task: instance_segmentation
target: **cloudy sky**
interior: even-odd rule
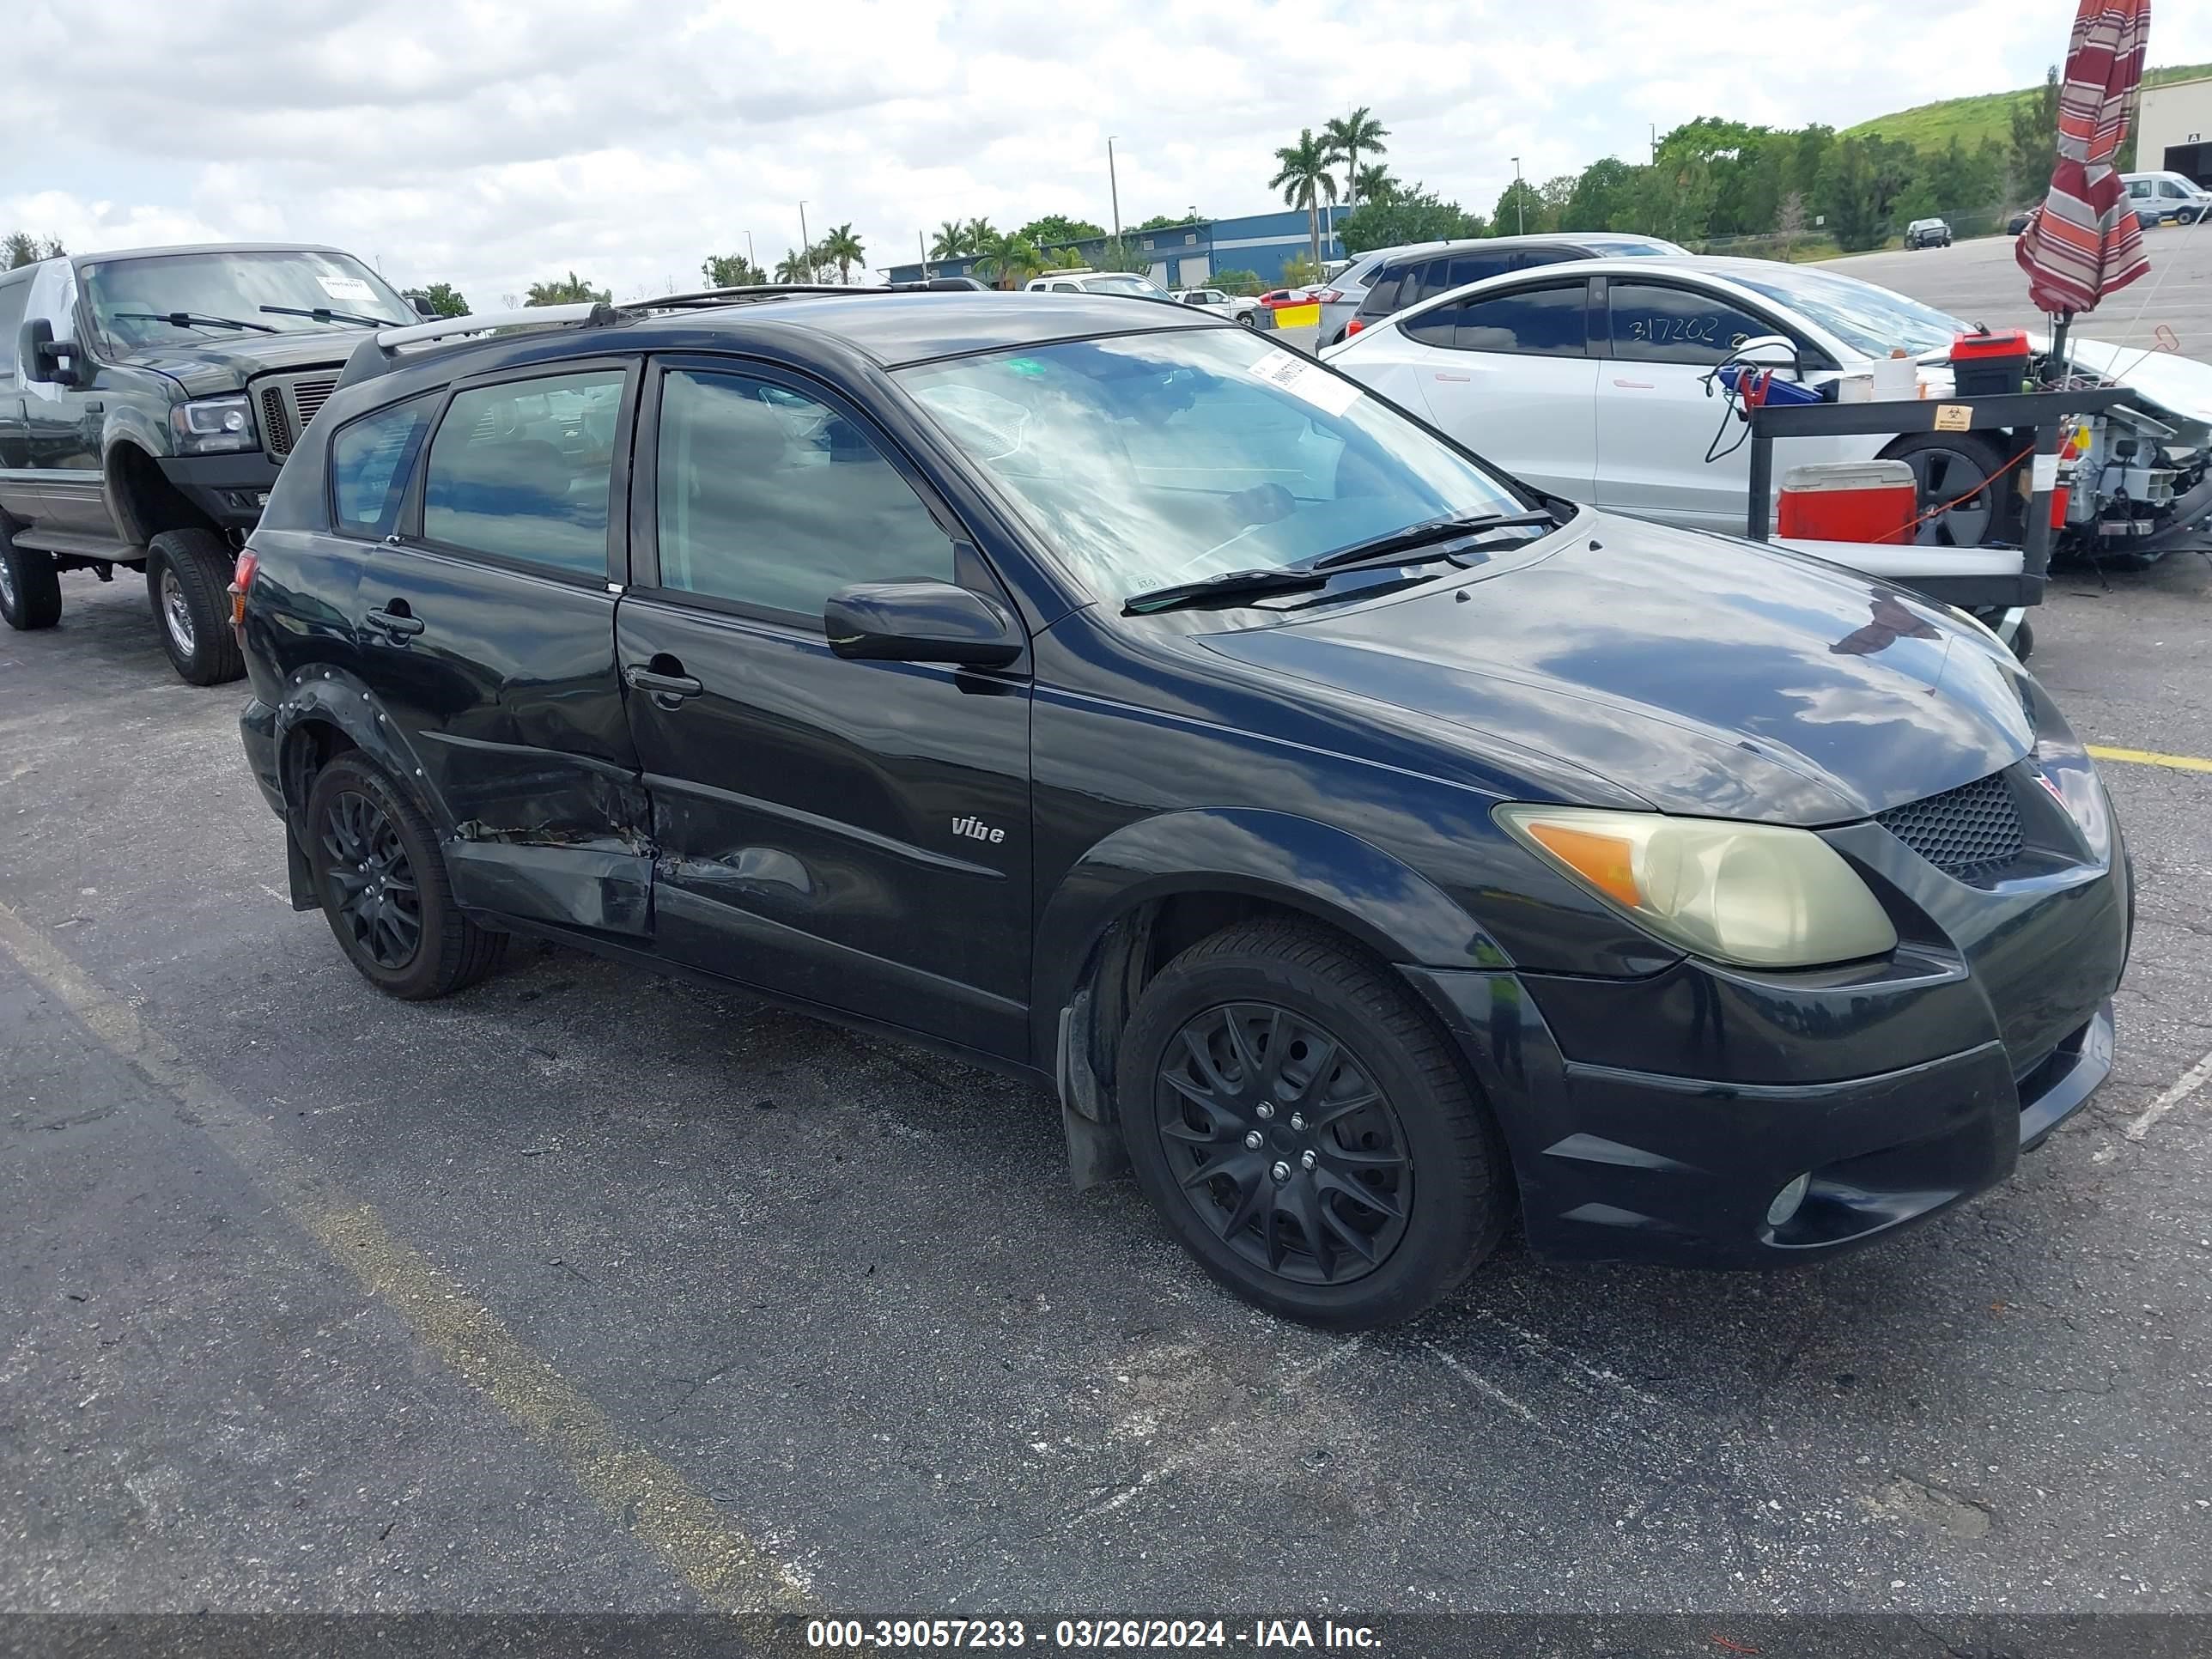
[[[15,64],[5,102],[11,137],[0,151],[0,226],[61,237],[74,250],[204,239],[306,239],[349,247],[404,286],[447,279],[482,307],[571,266],[626,299],[696,281],[702,255],[753,247],[765,264],[799,241],[799,202],[812,231],[850,221],[877,264],[914,258],[917,230],[980,214],[1006,228],[1047,211],[1109,221],[1105,137],[1115,135],[1124,220],[1192,207],[1219,216],[1263,210],[1273,148],[1360,103],[1390,128],[1389,164],[1486,213],[1512,174],[1512,155],[1538,181],[1606,154],[1641,155],[1650,132],[1705,112],[1777,124],[1852,121],[1929,99],[2029,83],[2063,50],[2073,0],[1393,0],[1125,3],[686,0],[32,0],[8,33]],[[2212,6],[2161,0],[2151,33],[2153,64],[2212,61]]]

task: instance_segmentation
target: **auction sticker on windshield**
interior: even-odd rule
[[[351,303],[373,303],[378,297],[368,283],[360,278],[320,275],[318,278],[320,286],[330,297]]]
[[[1340,416],[1348,411],[1362,395],[1358,386],[1286,350],[1268,353],[1251,366],[1250,374],[1333,416]]]

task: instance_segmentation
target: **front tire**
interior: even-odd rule
[[[146,572],[149,599],[162,643],[177,673],[191,684],[210,686],[237,679],[245,672],[241,651],[232,628],[228,587],[234,560],[228,544],[210,530],[186,529],[162,532],[149,541]]]
[[[428,819],[380,769],[356,751],[338,756],[318,774],[309,794],[302,833],[318,900],[341,950],[366,979],[388,995],[408,1000],[435,999],[476,982],[491,972],[503,957],[507,936],[483,929],[464,915],[454,902],[449,876]]]
[[[61,597],[58,572],[52,554],[15,547],[11,533],[0,528],[0,617],[10,628],[22,632],[51,628],[58,623],[61,612]]]
[[[1449,1292],[1498,1243],[1506,1210],[1507,1159],[1488,1112],[1474,1096],[1444,1036],[1386,967],[1327,933],[1299,924],[1272,921],[1238,925],[1189,947],[1152,979],[1125,1031],[1117,1066],[1120,1121],[1137,1179],[1170,1230],[1214,1278],[1250,1302],[1287,1318],[1337,1329],[1368,1328],[1410,1318]]]
[[[1912,469],[1916,484],[1916,515],[1942,508],[1914,526],[1915,544],[1975,548],[2003,538],[2012,510],[2005,457],[1996,446],[1975,433],[1929,433],[1911,434],[1885,448],[1882,459],[1904,460]]]

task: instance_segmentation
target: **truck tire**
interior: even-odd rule
[[[1335,1329],[1362,1329],[1409,1318],[1450,1291],[1496,1247],[1511,1202],[1512,1170],[1495,1125],[1456,1062],[1447,1039],[1390,969],[1334,935],[1300,923],[1268,920],[1238,924],[1186,949],[1148,984],[1123,1035],[1117,1072],[1119,1120],[1137,1181],[1166,1225],[1210,1274],[1245,1299],[1281,1316]]]
[[[231,607],[228,590],[234,559],[227,544],[210,530],[185,529],[163,532],[149,541],[146,572],[149,599],[161,641],[178,674],[191,684],[210,686],[237,679],[245,672],[242,655],[231,625]]]
[[[388,995],[408,1001],[436,999],[477,982],[492,972],[504,958],[509,936],[482,928],[458,908],[435,830],[415,802],[376,765],[356,750],[339,755],[316,775],[297,830],[308,858],[315,896],[341,950],[365,979]]]
[[[61,598],[58,573],[52,554],[16,547],[9,532],[0,528],[0,617],[12,629],[27,631],[54,627],[61,613]]]

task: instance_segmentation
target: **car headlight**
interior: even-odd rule
[[[1649,931],[1692,953],[1735,965],[1765,968],[1808,967],[1881,955],[1897,945],[1895,927],[1862,879],[1832,847],[1809,830],[1784,827],[1583,808],[1507,805],[1494,809],[1497,821],[1531,851]]]
[[[236,394],[199,399],[173,406],[170,422],[179,454],[212,453],[245,450],[257,447],[250,403],[243,394]]]

